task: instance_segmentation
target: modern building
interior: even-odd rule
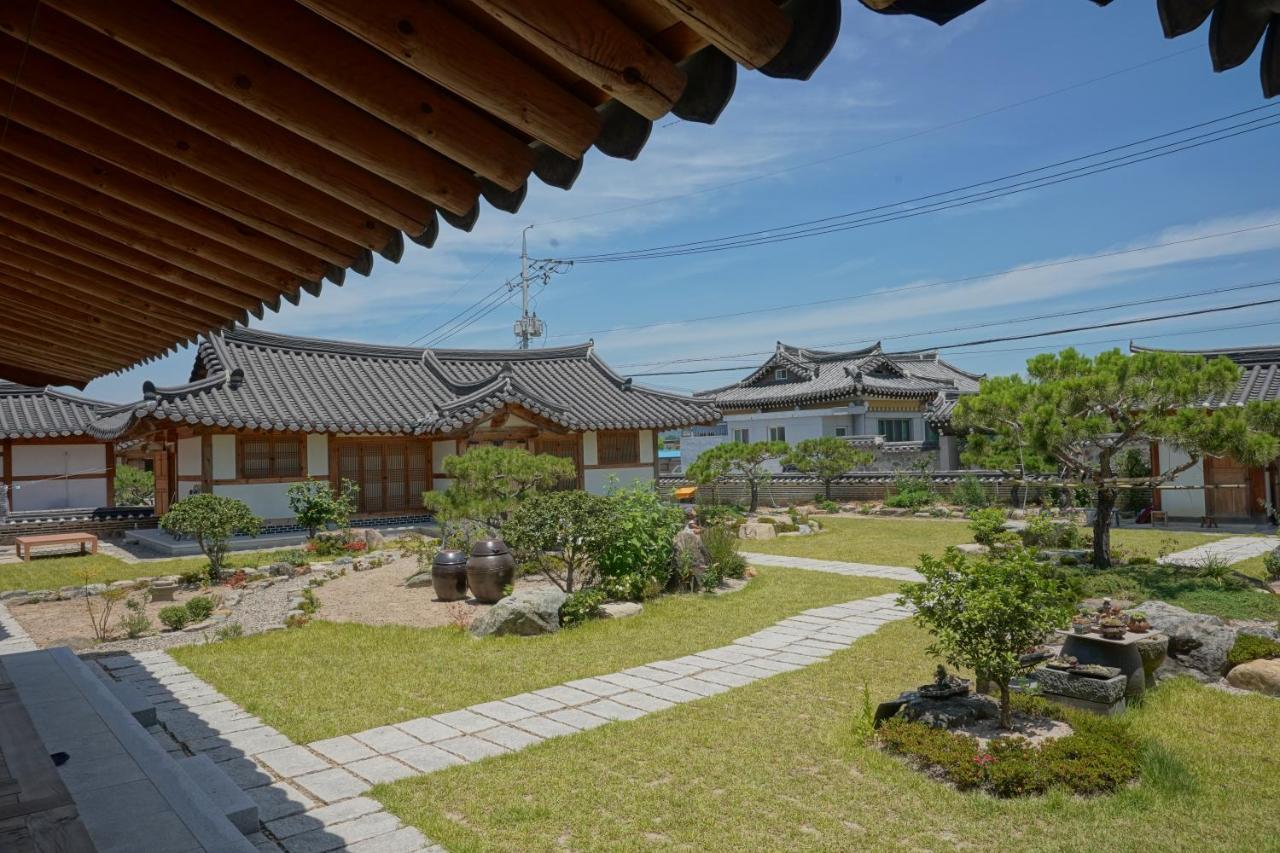
[[[695,395],[721,410],[723,431],[720,435],[682,437],[682,464],[686,468],[704,449],[726,441],[752,442],[778,439],[792,445],[809,438],[831,435],[872,451],[876,458],[868,470],[900,470],[924,463],[939,471],[959,468],[958,440],[947,434],[951,413],[960,395],[977,392],[980,375],[965,372],[942,360],[936,352],[886,353],[879,344],[853,351],[831,352],[787,345],[779,342],[773,355],[743,380]]]
[[[593,344],[531,350],[423,349],[323,340],[239,330],[202,339],[188,385],[160,389],[147,382],[142,401],[102,413],[89,429],[102,441],[145,441],[156,478],[156,511],[161,514],[173,500],[200,491],[243,499],[258,516],[271,520],[290,520],[287,486],[306,479],[353,480],[359,487],[359,513],[362,518],[420,516],[423,492],[447,488],[444,460],[478,445],[518,447],[575,460],[578,487],[600,494],[614,484],[653,480],[659,471],[658,432],[717,420],[718,414],[711,402],[642,387],[615,373],[596,355]]]

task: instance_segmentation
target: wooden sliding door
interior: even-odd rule
[[[336,477],[350,480],[359,486],[358,507],[359,513],[381,513],[416,512],[422,507],[422,494],[430,489],[430,449],[427,442],[418,440],[388,439],[335,440]]]

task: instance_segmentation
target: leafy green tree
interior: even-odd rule
[[[247,504],[235,499],[210,493],[200,493],[185,498],[175,504],[159,521],[161,528],[172,535],[193,537],[209,561],[210,578],[216,581],[224,565],[224,560],[231,537],[237,533],[256,536],[261,528],[262,520],[253,514]]]
[[[791,466],[804,473],[813,474],[824,486],[824,495],[827,500],[831,499],[831,482],[855,468],[869,464],[874,460],[874,454],[868,451],[857,449],[841,438],[832,436],[801,440],[783,457],[782,464]]]
[[[610,507],[610,533],[603,549],[596,558],[601,577],[601,584],[611,597],[637,599],[658,593],[669,581],[675,549],[674,541],[684,524],[684,515],[679,508],[659,496],[652,484],[635,483],[610,492],[605,499]]]
[[[989,679],[1000,687],[1000,724],[1004,729],[1012,726],[1009,682],[1025,668],[1019,659],[1028,649],[1042,642],[1049,630],[1066,625],[1072,613],[1070,593],[1057,581],[1047,577],[1030,552],[1021,548],[997,555],[971,558],[952,547],[940,558],[922,555],[919,569],[924,581],[905,585],[898,604],[909,604],[916,608],[915,619],[935,637],[928,653],[944,658],[953,667],[969,667],[982,678]]]
[[[758,507],[759,487],[773,478],[768,463],[781,459],[788,453],[788,445],[781,441],[766,441],[757,443],[726,442],[715,446],[700,454],[690,467],[688,475],[697,482],[714,482],[729,476],[738,476],[745,480],[750,488],[749,512],[755,512]]]
[[[115,492],[114,501],[117,506],[145,506],[154,504],[154,490],[155,486],[153,473],[128,465],[118,465],[115,471],[114,488]]]
[[[1019,458],[1019,472],[1033,470],[1032,465],[1054,465],[1063,477],[1083,483],[1094,493],[1093,562],[1099,569],[1110,565],[1110,517],[1118,499],[1117,464],[1126,447],[1160,441],[1179,447],[1188,457],[1187,461],[1162,472],[1155,472],[1144,482],[1153,488],[1171,481],[1207,456],[1232,456],[1246,465],[1264,465],[1280,453],[1276,427],[1280,424],[1280,407],[1275,403],[1204,410],[1203,400],[1228,395],[1239,379],[1239,369],[1227,358],[1207,360],[1200,356],[1165,352],[1140,352],[1128,357],[1116,349],[1090,357],[1069,348],[1059,353],[1037,355],[1028,361],[1026,378],[1011,376],[983,380],[978,394],[960,399],[952,422],[972,431],[966,462],[994,466]]]
[[[524,561],[533,563],[555,584],[566,593],[593,586],[598,582],[598,559],[611,537],[613,513],[611,503],[606,498],[575,490],[533,494],[517,505],[502,525],[504,539]]]
[[[289,485],[287,492],[290,508],[294,512],[298,524],[308,530],[309,537],[314,538],[318,530],[332,523],[340,527],[349,526],[351,515],[355,512],[359,487],[351,480],[342,478],[339,490],[335,491],[326,480],[309,480]]]
[[[445,475],[452,482],[444,492],[427,492],[423,497],[424,506],[447,526],[471,521],[483,524],[493,529],[501,528],[508,514],[527,496],[555,489],[561,481],[577,476],[573,460],[545,454],[533,454],[523,449],[486,446],[473,448],[463,454],[446,458],[443,464]]]

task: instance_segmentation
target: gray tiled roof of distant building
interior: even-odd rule
[[[711,400],[721,409],[762,408],[820,402],[858,396],[916,398],[935,398],[944,393],[975,393],[981,376],[957,369],[939,358],[936,352],[887,353],[877,344],[860,350],[837,352],[806,349],[778,343],[774,355],[747,377],[734,384],[698,393],[699,397]],[[778,367],[788,370],[788,379],[780,381],[770,378]]]
[[[1224,397],[1215,397],[1205,401],[1205,405],[1211,407],[1239,406],[1252,401],[1269,401],[1280,400],[1280,346],[1260,346],[1230,350],[1184,350],[1170,351],[1202,356],[1208,359],[1223,356],[1235,362],[1241,368],[1241,376],[1234,389]],[[1130,343],[1131,352],[1165,351],[1139,346]]]
[[[595,354],[593,344],[529,350],[422,349],[303,338],[236,329],[201,341],[190,384],[168,388],[144,385],[144,397],[126,417],[110,416],[97,423],[96,433],[103,437],[119,434],[141,418],[222,428],[370,434],[434,434],[460,429],[508,404],[517,404],[568,429],[662,429],[715,421],[719,414],[709,402],[635,385],[612,371]]]
[[[43,387],[33,387],[0,381],[0,437],[14,439],[28,439],[81,436],[85,434],[89,424],[99,417],[101,413],[114,408],[116,404],[97,401]]]

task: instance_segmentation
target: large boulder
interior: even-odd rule
[[[385,538],[381,532],[375,529],[363,529],[361,532],[366,543],[368,552],[384,548],[386,543]]]
[[[433,582],[432,573],[429,568],[425,570],[416,572],[405,581],[405,586],[409,588],[433,587]]]
[[[1176,663],[1182,668],[1193,669],[1215,680],[1225,672],[1227,657],[1236,639],[1236,630],[1228,626],[1218,617],[1191,612],[1160,601],[1141,602],[1135,609],[1144,613],[1153,629],[1168,636],[1168,659],[1162,669]]]
[[[567,597],[565,593],[557,589],[521,590],[500,600],[472,622],[470,629],[472,634],[478,637],[510,635],[533,636],[554,633],[560,629],[560,609]]]
[[[934,728],[950,729],[969,725],[978,721],[999,718],[999,704],[988,696],[975,694],[944,699],[930,699],[913,692],[901,694],[899,700],[902,704],[896,715],[908,721],[919,722]]]
[[[1280,659],[1259,659],[1241,664],[1231,669],[1227,676],[1227,681],[1231,686],[1280,698]]]
[[[759,540],[772,539],[776,537],[776,530],[773,524],[754,522],[743,523],[739,528],[739,538],[746,540]]]

